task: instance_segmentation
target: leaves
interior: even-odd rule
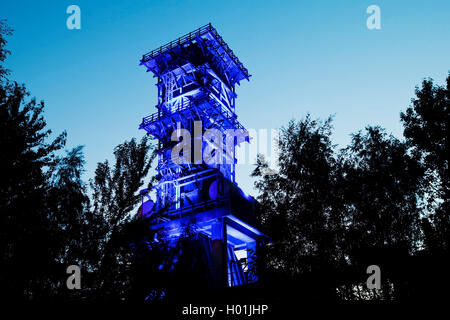
[[[264,158],[259,158],[253,175],[261,178],[255,184],[260,191],[259,219],[265,231],[271,238],[271,243],[264,249],[264,258],[270,271],[294,278],[320,276],[314,283],[314,290],[332,291],[337,280],[352,285],[358,273],[354,271],[365,259],[364,253],[374,248],[403,248],[412,252],[418,248],[421,238],[420,224],[421,212],[420,200],[423,196],[421,181],[424,171],[417,159],[409,153],[406,143],[386,134],[381,127],[367,127],[365,131],[354,134],[350,146],[337,152],[331,142],[332,127],[330,118],[324,122],[312,120],[309,115],[299,122],[291,121],[280,133],[279,174],[263,176]],[[328,279],[325,274],[344,274],[350,272],[354,277],[345,281],[338,276]]]
[[[54,274],[56,253],[59,249],[58,244],[53,241],[53,226],[47,206],[49,184],[47,172],[55,165],[56,151],[60,150],[65,144],[66,134],[62,133],[52,141],[48,141],[51,131],[47,129],[42,114],[44,103],[36,103],[35,99],[26,100],[28,94],[23,86],[7,83],[0,86],[0,151],[0,213],[0,248],[2,276],[2,285],[9,294],[9,299],[34,299],[37,293],[46,290],[53,285],[50,280]],[[33,269],[29,270],[29,265],[33,263]]]
[[[7,42],[5,38],[5,36],[11,35],[13,30],[6,25],[6,20],[2,19],[0,19],[0,62],[3,62],[6,58],[7,55],[11,52],[5,48]],[[4,79],[9,73],[9,70],[5,69],[1,63],[0,65],[0,84]]]
[[[138,143],[133,139],[117,146],[114,151],[115,161],[113,169],[107,161],[99,163],[95,173],[95,177],[90,183],[93,193],[94,212],[104,215],[110,228],[116,226],[125,220],[128,213],[136,206],[140,199],[139,190],[144,184],[144,180],[147,176],[155,155],[150,152],[154,149],[148,142],[148,138],[145,137]]]
[[[262,176],[263,169],[267,164],[260,157],[252,175],[262,177],[255,185],[261,192],[258,198],[261,206],[259,219],[273,241],[271,248],[274,267],[286,269],[295,274],[318,266],[308,256],[331,261],[337,253],[336,248],[336,233],[334,220],[339,220],[339,212],[336,199],[337,194],[334,189],[337,183],[335,175],[336,165],[330,140],[331,128],[331,118],[324,122],[312,120],[309,115],[304,120],[297,122],[291,121],[286,128],[282,128],[280,136],[279,174]]]
[[[425,231],[425,245],[432,250],[450,250],[450,226],[449,205],[450,191],[448,165],[449,159],[448,127],[449,119],[450,93],[450,72],[446,80],[446,87],[435,85],[431,79],[424,80],[421,88],[416,88],[416,98],[411,100],[412,104],[405,112],[400,114],[401,120],[404,126],[404,135],[411,150],[420,160],[426,170],[422,180],[426,194],[428,214],[423,218],[430,220],[424,221]]]

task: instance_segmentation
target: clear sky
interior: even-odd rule
[[[139,1],[43,1],[1,0],[0,15],[15,30],[7,45],[12,52],[6,62],[14,80],[25,84],[33,96],[46,102],[45,118],[54,132],[68,131],[68,148],[85,144],[87,178],[92,176],[98,162],[111,157],[114,146],[130,138],[145,135],[138,128],[141,118],[155,111],[156,97],[155,79],[137,64],[143,54],[201,26],[211,22],[252,74],[251,82],[242,82],[238,88],[237,111],[241,123],[248,128],[278,128],[293,118],[300,119],[309,111],[313,117],[325,118],[334,113],[334,142],[343,147],[349,142],[349,134],[362,129],[367,125],[381,125],[398,137],[403,133],[398,114],[407,107],[414,94],[414,87],[428,76],[442,84],[450,67],[450,0],[406,1],[355,0],[335,1],[250,1],[246,0],[208,1],[169,1],[161,0]],[[66,26],[66,8],[73,3],[81,8],[81,30],[68,30]],[[374,4],[381,8],[381,30],[370,30],[366,27],[367,7]],[[254,194],[252,181],[248,176],[252,167],[248,165],[238,169],[238,183],[246,192]]]

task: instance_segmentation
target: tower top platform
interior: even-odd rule
[[[228,84],[233,85],[244,79],[249,80],[250,75],[248,71],[222,38],[213,26],[210,23],[197,29],[144,55],[139,64],[147,66],[147,72],[152,71],[154,75],[159,77],[168,72],[172,71],[190,63],[196,66],[200,66],[206,63]]]

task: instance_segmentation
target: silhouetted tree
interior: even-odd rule
[[[263,159],[259,158],[252,176],[261,177],[255,184],[260,193],[257,199],[260,204],[259,219],[265,232],[271,237],[271,243],[265,248],[265,256],[269,269],[278,273],[294,277],[307,274],[321,274],[322,278],[315,278],[314,283],[310,288],[314,288],[326,295],[327,275],[336,265],[343,263],[344,258],[341,247],[342,228],[343,230],[341,203],[339,199],[339,184],[338,169],[330,139],[331,131],[331,118],[324,122],[312,120],[309,115],[304,120],[297,122],[291,121],[286,128],[281,128],[279,148],[279,172],[272,175],[264,175],[266,164]]]
[[[342,178],[344,194],[343,200],[345,205],[346,227],[343,236],[346,243],[345,250],[354,275],[361,275],[360,281],[364,282],[366,278],[365,270],[370,264],[378,265],[383,271],[383,291],[375,295],[363,285],[359,286],[355,293],[357,298],[367,297],[398,300],[402,294],[403,279],[401,274],[405,266],[408,255],[416,252],[420,247],[421,240],[420,219],[422,208],[421,178],[423,174],[423,169],[415,157],[409,154],[406,144],[393,137],[388,135],[379,127],[367,127],[364,134],[360,132],[353,135],[351,144],[340,153],[340,160],[343,174]],[[355,283],[350,282],[350,287],[354,288]],[[359,279],[354,277],[355,282]]]
[[[129,246],[129,242],[122,241],[123,228],[133,219],[133,215],[137,210],[137,206],[141,198],[139,190],[144,184],[155,155],[151,151],[153,147],[148,142],[148,137],[143,137],[139,144],[133,139],[117,146],[114,151],[115,161],[112,169],[108,161],[98,164],[94,178],[90,183],[92,193],[93,213],[103,217],[105,229],[100,244],[102,254],[98,257],[99,267],[97,278],[97,286],[101,291],[101,296],[110,299],[120,299],[129,288],[129,273],[127,269],[133,254]],[[148,183],[147,188],[151,186],[151,179]]]
[[[399,250],[407,255],[417,249],[420,238],[421,190],[420,186],[423,170],[417,159],[409,154],[406,144],[386,134],[380,127],[368,127],[366,134],[358,133],[353,136],[351,144],[339,153],[334,152],[330,139],[331,131],[330,119],[323,123],[311,120],[309,116],[297,123],[293,121],[280,131],[279,172],[272,175],[263,175],[266,164],[260,157],[253,175],[262,177],[255,183],[259,191],[260,213],[259,217],[266,233],[270,236],[272,241],[263,252],[270,271],[295,279],[302,279],[303,294],[309,298],[333,299],[336,287],[343,284],[351,293],[346,295],[345,290],[338,291],[341,298],[353,299],[367,296],[367,292],[361,292],[359,284],[366,280],[365,270],[369,264],[379,264],[383,266],[385,278],[385,289],[379,297],[386,299],[391,298],[390,283],[398,282],[396,270],[385,258],[392,257],[391,250]]]
[[[55,273],[62,275],[55,280],[55,292],[60,300],[71,300],[90,299],[96,291],[92,275],[97,271],[98,259],[101,253],[101,244],[105,229],[105,221],[103,215],[98,215],[91,211],[86,186],[81,177],[84,171],[84,157],[81,145],[67,152],[64,157],[59,157],[55,160],[55,164],[49,172],[49,185],[46,206],[50,220],[54,228],[52,237],[59,246],[59,251],[55,252],[55,258],[60,267]],[[64,270],[70,265],[79,265],[83,273],[83,281],[82,290],[67,290],[65,283],[67,275]]]
[[[1,62],[5,60],[7,55],[10,54],[10,51],[6,49],[6,42],[7,44],[6,36],[11,35],[12,33],[12,29],[8,27],[7,23],[6,25],[6,20],[2,19],[0,19],[0,84],[8,74],[10,72],[6,69],[5,69]]]
[[[411,99],[412,105],[406,111],[400,115],[404,128],[404,135],[412,153],[420,157],[422,163],[427,170],[423,180],[424,186],[427,193],[428,213],[423,220],[423,226],[425,234],[425,244],[429,250],[443,249],[450,251],[450,227],[449,202],[450,194],[448,164],[450,151],[448,141],[449,133],[448,128],[449,120],[450,90],[450,72],[446,80],[446,86],[434,85],[432,80],[424,80],[421,88],[416,88],[416,98]]]
[[[419,223],[421,209],[419,205],[420,195],[420,179],[423,174],[423,170],[416,160],[408,155],[406,144],[393,137],[388,135],[379,127],[366,127],[366,134],[358,133],[353,135],[352,142],[341,154],[345,177],[344,183],[345,189],[346,216],[351,222],[347,229],[351,247],[360,246],[366,247],[401,246],[411,252],[416,248],[420,236]]]
[[[54,164],[55,152],[64,146],[66,134],[62,134],[52,141],[47,142],[51,131],[46,129],[46,123],[42,116],[43,102],[36,103],[35,99],[26,100],[27,93],[24,86],[15,84],[0,85],[0,151],[0,168],[1,172],[0,185],[0,208],[1,216],[0,228],[1,280],[2,286],[10,299],[35,299],[52,286],[48,276],[53,270],[54,262],[53,249],[55,245],[51,236],[53,227],[49,219],[46,204],[47,191],[49,186],[46,171]]]
[[[6,300],[21,301],[57,299],[64,298],[67,291],[65,283],[67,277],[66,270],[67,265],[76,264],[86,268],[95,259],[92,245],[90,240],[95,239],[95,226],[99,224],[89,210],[89,202],[81,177],[84,162],[81,146],[71,150],[64,156],[59,156],[58,152],[65,146],[66,132],[62,133],[53,140],[48,139],[52,132],[47,127],[43,116],[44,102],[37,103],[35,99],[27,99],[28,93],[24,86],[9,82],[5,68],[1,64],[0,101],[0,175],[0,284]],[[10,33],[10,29],[1,20],[0,25],[0,63],[4,60],[6,53],[4,35]]]

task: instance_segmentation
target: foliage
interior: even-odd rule
[[[338,232],[341,227],[338,222],[342,219],[337,196],[335,190],[339,182],[336,178],[337,163],[334,157],[330,139],[331,129],[331,118],[323,123],[311,119],[309,114],[304,121],[297,122],[291,121],[286,128],[281,129],[279,152],[279,173],[272,175],[262,175],[263,169],[266,165],[263,159],[259,158],[253,175],[262,177],[255,185],[261,192],[258,198],[260,205],[260,220],[266,232],[270,235],[272,242],[268,247],[269,263],[273,268],[287,271],[293,275],[310,271],[315,268],[321,268],[336,260],[340,260]]]
[[[400,115],[404,128],[404,135],[411,151],[419,157],[426,170],[423,179],[429,205],[427,217],[423,219],[423,227],[426,238],[426,246],[431,250],[450,250],[450,230],[449,201],[450,193],[448,165],[450,152],[448,140],[449,134],[448,130],[450,98],[450,72],[446,80],[446,86],[436,86],[431,79],[423,81],[421,88],[416,88],[416,98],[411,100],[412,104],[406,111]]]
[[[6,58],[7,55],[10,54],[10,51],[6,49],[7,40],[4,37],[12,34],[12,29],[8,27],[7,23],[6,25],[6,20],[0,19],[0,62],[3,62]],[[1,63],[0,66],[0,84],[4,79],[9,73],[9,72]]]
[[[53,227],[46,207],[49,185],[47,170],[55,164],[55,152],[64,147],[66,134],[62,133],[53,140],[48,142],[51,131],[45,129],[46,123],[42,116],[43,102],[36,103],[35,99],[27,100],[27,93],[24,86],[20,86],[16,84],[5,84],[0,87],[0,159],[1,176],[0,183],[0,237],[1,269],[3,270],[1,280],[2,286],[10,297],[20,298],[25,297],[32,299],[36,298],[37,293],[47,289],[52,285],[50,279],[55,267],[54,253],[57,245],[52,239]]]

